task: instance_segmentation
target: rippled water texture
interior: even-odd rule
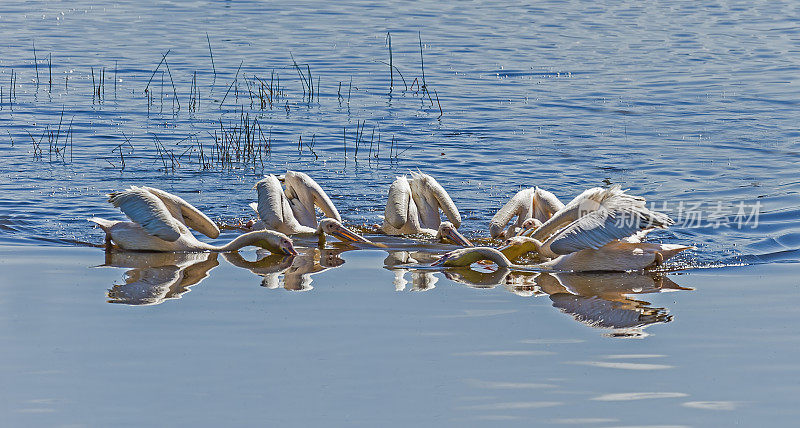
[[[387,187],[395,175],[418,168],[438,178],[466,214],[465,230],[482,234],[492,214],[516,189],[537,184],[567,200],[589,186],[618,183],[676,214],[702,211],[702,222],[684,221],[661,237],[700,246],[691,259],[701,264],[795,260],[800,246],[798,182],[797,73],[797,33],[789,6],[774,2],[733,4],[543,4],[533,7],[491,4],[450,5],[440,2],[399,5],[320,3],[293,6],[240,2],[123,2],[107,8],[69,2],[52,6],[6,3],[0,9],[0,81],[3,91],[0,172],[3,194],[0,216],[6,242],[44,240],[97,242],[98,236],[81,222],[89,215],[117,216],[102,194],[132,183],[156,185],[185,196],[220,221],[250,215],[251,184],[264,173],[295,169],[309,172],[329,191],[349,222],[374,223],[382,211]],[[269,141],[272,154],[253,162],[204,165],[199,159],[199,143],[209,158],[215,138],[241,125],[243,113],[258,124],[257,142]],[[723,222],[717,229],[714,212],[734,216],[743,202],[748,216],[759,202],[759,227],[753,229]],[[263,84],[282,91],[262,110],[257,88]],[[387,32],[391,32],[394,87],[389,95]],[[309,101],[292,57],[317,91]],[[61,152],[50,151],[48,130],[56,134]],[[423,45],[425,93],[417,82],[423,81],[419,39]],[[92,93],[105,69],[99,100]],[[32,138],[39,144],[42,156],[36,157]],[[12,72],[15,85],[9,102]]]
[[[498,419],[525,423],[542,413],[541,423],[587,426],[761,423],[765,417],[797,418],[786,398],[796,396],[794,349],[795,266],[800,257],[800,134],[798,126],[800,40],[794,4],[778,2],[631,2],[447,3],[315,2],[291,5],[250,1],[118,2],[104,7],[81,1],[45,2],[3,1],[0,7],[0,238],[5,262],[0,298],[5,314],[0,334],[16,351],[1,359],[3,372],[17,376],[2,401],[18,423],[69,424],[60,412],[82,415],[102,405],[102,425],[131,421],[130,408],[154,409],[142,422],[157,425],[158,415],[175,416],[181,401],[197,403],[193,411],[216,402],[221,413],[250,415],[323,424],[328,420],[384,424],[377,412],[396,415],[396,421],[453,424]],[[290,266],[207,253],[188,260],[106,260],[97,248],[74,248],[102,242],[102,234],[85,222],[89,216],[123,219],[104,195],[132,184],[152,185],[184,197],[222,224],[252,217],[253,184],[264,175],[289,169],[307,172],[321,184],[350,225],[378,224],[394,176],[418,169],[435,177],[449,192],[464,216],[463,232],[471,238],[485,236],[490,217],[516,190],[537,184],[567,201],[588,187],[621,184],[678,220],[673,228],[651,234],[654,241],[695,245],[674,267],[710,268],[656,278],[553,275],[477,278],[474,273],[399,272],[383,269],[415,255],[367,251],[308,250]],[[187,423],[253,422],[251,418],[182,417]],[[113,384],[130,403],[114,402]],[[309,293],[265,291],[259,285]],[[307,413],[306,400],[322,406]],[[155,384],[169,396],[153,396]],[[219,242],[237,234],[225,230]]]

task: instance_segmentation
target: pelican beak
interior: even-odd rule
[[[451,258],[452,254],[450,253],[446,253],[437,260],[430,265],[436,267],[441,267],[445,266],[445,263]]]
[[[515,250],[515,245],[511,244],[507,244],[498,248],[498,252],[499,251],[505,255],[509,260],[513,260],[520,256],[522,254],[516,254],[519,252]]]
[[[475,247],[470,241],[454,228],[448,228],[443,237],[448,239],[458,245],[465,247]]]
[[[331,234],[343,242],[351,242],[370,243],[372,242],[363,237],[355,233],[344,227],[337,227]]]
[[[287,255],[297,255],[298,253],[296,249],[292,246],[287,247],[289,248],[282,248],[282,251]]]

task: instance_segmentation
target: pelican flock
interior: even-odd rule
[[[384,234],[394,236],[408,235],[429,237],[461,247],[442,256],[431,265],[438,268],[464,267],[480,261],[489,261],[501,268],[564,271],[635,271],[656,268],[675,255],[693,247],[684,245],[641,242],[649,231],[668,227],[674,223],[668,216],[645,207],[645,198],[632,195],[617,185],[606,188],[589,188],[565,205],[552,193],[537,186],[518,191],[492,218],[488,230],[491,239],[505,239],[501,248],[476,247],[458,231],[463,219],[455,203],[444,188],[431,176],[418,171],[396,178],[389,188],[381,229]],[[246,233],[221,246],[204,243],[193,235],[190,228],[213,239],[219,237],[220,231],[216,224],[199,210],[178,196],[151,187],[137,186],[109,194],[109,201],[132,221],[114,221],[94,217],[89,219],[106,232],[106,244],[124,250],[170,252],[229,252],[248,246],[258,246],[277,254],[297,255],[290,236],[333,236],[344,242],[378,245],[343,226],[341,215],[320,185],[304,172],[288,171],[282,175],[268,175],[254,185],[258,201],[250,205],[258,215],[258,221],[248,223]],[[538,259],[536,264],[514,264],[524,257]]]
[[[435,266],[450,267],[464,267],[481,260],[488,260],[502,267],[520,267],[510,261],[528,253],[535,253],[544,260],[535,268],[563,271],[632,271],[658,267],[666,260],[683,251],[694,247],[672,244],[642,243],[641,239],[648,232],[656,228],[666,228],[674,223],[666,214],[652,211],[646,207],[644,198],[630,195],[618,186],[607,188],[592,188],[585,191],[554,213],[543,223],[530,229],[522,231],[522,235],[509,238],[500,250],[486,247],[464,248],[447,253],[434,263]]]
[[[178,196],[155,188],[132,186],[126,190],[109,194],[108,201],[121,210],[131,221],[115,221],[95,217],[88,219],[106,232],[106,245],[116,244],[120,249],[137,251],[182,252],[204,251],[221,252],[234,251],[247,246],[258,246],[276,253],[291,255],[297,254],[292,242],[286,235],[273,231],[255,231],[241,235],[225,245],[217,246],[201,242],[189,231],[189,227],[211,238],[217,238],[220,232],[216,224],[196,208]]]

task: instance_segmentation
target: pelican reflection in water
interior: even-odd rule
[[[499,285],[513,293],[525,297],[548,296],[552,302],[552,306],[571,316],[576,320],[590,327],[609,330],[608,337],[646,337],[645,328],[651,325],[670,322],[672,317],[665,308],[651,307],[649,302],[628,297],[634,295],[691,289],[677,285],[663,274],[648,272],[568,272],[556,273],[513,271],[509,268],[489,265],[474,265],[470,267],[451,268],[443,272],[448,279],[475,288],[494,288]],[[410,271],[419,275],[432,275],[431,269],[405,268],[401,265],[393,268],[404,272]]]
[[[666,308],[651,307],[649,302],[629,298],[633,295],[692,289],[679,286],[664,275],[652,273],[565,273],[553,274],[543,273],[537,277],[537,283],[543,292],[548,294],[555,307],[572,316],[575,320],[592,327],[612,330],[606,335],[614,337],[629,337],[636,338],[648,336],[643,330],[650,325],[671,322],[672,317]]]
[[[109,303],[117,303],[131,305],[156,305],[170,299],[177,299],[189,291],[190,287],[198,284],[208,277],[211,270],[219,264],[216,253],[155,253],[116,251],[108,251],[106,255],[105,263],[101,266],[106,267],[129,268],[125,273],[125,284],[114,284],[107,294]]]
[[[548,296],[553,306],[589,327],[611,330],[608,336],[621,337],[647,337],[643,329],[654,324],[670,322],[672,317],[665,308],[651,307],[650,303],[629,297],[633,295],[690,289],[679,286],[662,274],[647,272],[548,273],[540,272],[512,272],[509,268],[486,265],[448,269],[444,273],[448,279],[475,288],[494,288],[500,285],[515,294],[525,297]],[[128,268],[124,284],[115,284],[108,291],[108,302],[132,305],[155,305],[170,299],[177,299],[208,277],[211,270],[219,265],[217,253],[157,253],[109,251],[102,266]],[[295,256],[286,256],[260,251],[257,261],[247,261],[239,252],[223,253],[222,257],[234,266],[246,269],[263,278],[261,284],[270,289],[282,287],[293,291],[311,291],[312,276],[343,264],[344,260],[338,256],[349,248],[304,248]],[[390,251],[384,266],[396,272],[393,284],[398,292],[407,288],[406,274],[411,273],[412,291],[426,291],[434,289],[439,278],[434,270],[417,268],[436,256],[429,252]]]
[[[236,252],[222,254],[225,260],[237,267],[246,269],[263,278],[261,285],[270,289],[275,289],[281,287],[281,278],[283,278],[283,288],[292,291],[307,291],[313,289],[311,276],[341,265],[345,261],[338,256],[344,250],[338,249],[328,249],[309,248],[301,250],[299,254],[295,256],[287,257],[258,251],[259,258],[255,261],[249,261]]]
[[[439,280],[432,271],[404,268],[400,265],[417,264],[426,261],[434,257],[431,253],[416,251],[411,251],[398,250],[394,251],[389,251],[389,254],[384,261],[385,268],[393,271],[394,275],[393,285],[396,291],[404,291],[408,282],[405,278],[407,273],[411,272],[412,286],[411,291],[427,291],[433,289]]]

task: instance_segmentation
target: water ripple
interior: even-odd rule
[[[0,20],[0,36],[7,42],[0,63],[0,120],[4,131],[0,138],[0,241],[7,243],[41,240],[61,244],[101,241],[82,219],[94,215],[123,218],[105,202],[104,193],[135,183],[157,186],[184,196],[221,223],[251,216],[252,183],[264,174],[294,169],[311,173],[329,193],[351,223],[371,224],[383,208],[387,188],[395,175],[418,168],[437,177],[468,217],[463,227],[467,235],[484,236],[489,219],[508,197],[523,186],[541,185],[566,201],[587,187],[616,182],[658,204],[702,204],[704,220],[717,204],[762,203],[757,228],[679,224],[653,239],[694,244],[700,249],[686,255],[685,266],[800,261],[800,184],[795,175],[800,141],[795,119],[800,90],[793,82],[798,70],[792,21],[775,6],[755,14],[742,8],[713,9],[683,8],[679,15],[655,8],[579,8],[475,5],[466,9],[428,1],[420,14],[358,2],[346,5],[317,4],[315,8],[241,1],[235,7],[212,1],[200,9],[176,3],[158,9],[128,1],[102,9],[82,1],[63,11],[48,5],[5,5]],[[261,127],[255,141],[269,141],[270,153],[257,159],[203,163],[224,130],[241,130],[244,116]],[[270,105],[251,95],[279,78],[281,91]],[[395,83],[390,95],[386,31],[393,33]],[[298,76],[292,58],[309,71],[319,91],[309,100],[307,84]],[[430,98],[416,83],[422,80],[417,29],[422,28],[426,88],[435,91]],[[129,24],[124,37],[107,32],[108,25]],[[30,40],[34,34],[39,55],[38,84]],[[173,28],[201,28],[209,33],[177,32]],[[52,53],[52,84],[44,61]],[[105,83],[98,96],[93,94],[102,72]],[[159,142],[177,162],[165,161]],[[13,95],[9,98],[12,70],[16,80]],[[167,51],[168,70],[158,62]],[[237,22],[240,30],[232,34],[229,22]],[[535,38],[527,29],[538,21]],[[209,40],[215,57],[213,67],[209,55]],[[306,22],[301,29],[287,22]]]

